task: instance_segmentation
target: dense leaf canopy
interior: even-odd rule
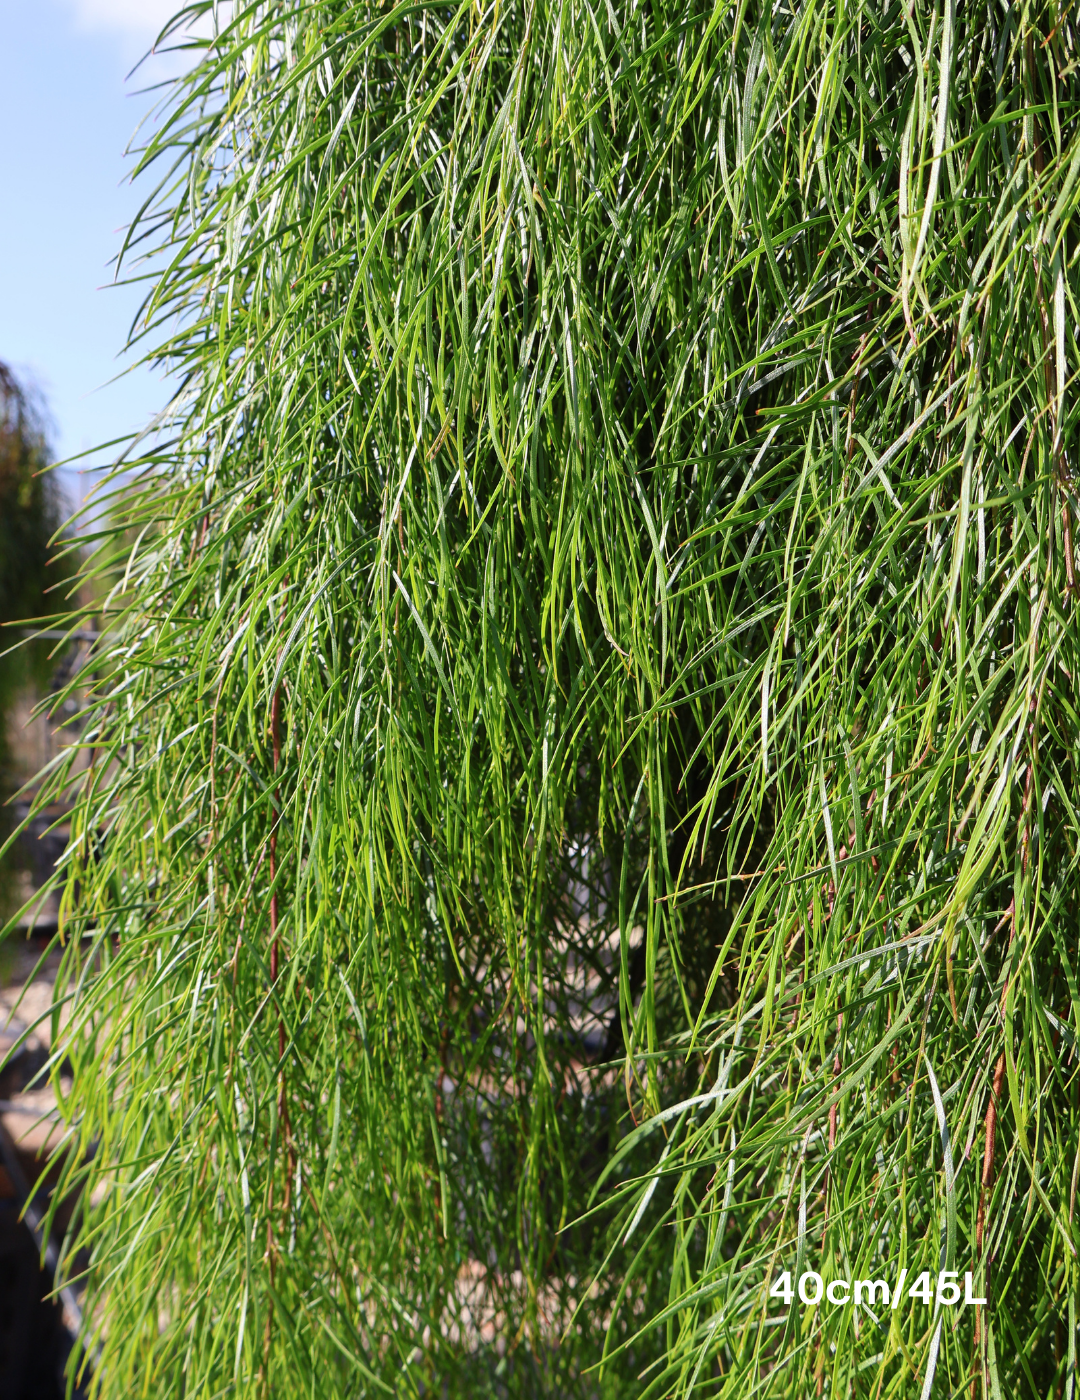
[[[124,253],[149,279],[141,336],[183,385],[115,502],[113,532],[135,540],[110,596],[83,746],[43,792],[78,800],[64,877],[70,1117],[84,1151],[67,1169],[88,1186],[83,1216],[102,1395],[929,1395],[1044,1396],[1076,1382],[1078,784],[1076,486],[1078,31],[1073,7],[1016,3],[464,3],[239,2],[172,93],[140,159],[148,202]],[[782,1305],[767,1288],[782,1269],[847,1280],[970,1270],[987,1307]]]

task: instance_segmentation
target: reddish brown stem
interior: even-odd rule
[[[829,1126],[828,1149],[830,1160],[835,1145],[838,1120],[838,1102],[833,1102],[829,1112]],[[842,1069],[842,1060],[840,1052],[840,1038],[842,1034],[843,1012],[837,1016],[837,1047],[834,1058],[833,1071],[834,1079],[838,1079]],[[824,1183],[824,1216],[822,1242],[823,1246],[828,1223],[829,1203],[828,1195],[830,1182],[831,1160],[830,1165],[826,1167]]]
[[[277,862],[277,833],[280,816],[276,778],[280,768],[281,754],[280,727],[281,691],[279,686],[274,693],[271,706],[271,727],[275,783],[271,803],[271,825],[269,864],[271,885],[270,920],[271,941],[270,968],[271,983],[276,985],[279,975],[281,957],[278,930],[279,923],[278,896],[276,888]],[[279,1014],[278,1022],[279,1076],[279,1116],[286,1139],[291,1149],[284,1063],[286,1037],[283,1017]],[[291,1182],[286,1180],[286,1206],[289,1199]]]
[[[278,973],[278,902],[275,881],[277,870],[277,853],[278,793],[276,779],[280,762],[280,687],[274,693],[271,706],[271,729],[275,783],[271,800],[271,822],[269,868],[272,891],[270,907],[271,947],[271,980],[276,981]]]
[[[279,686],[274,692],[271,703],[271,730],[274,782],[271,798],[271,826],[269,846],[269,876],[271,884],[270,917],[270,977],[272,986],[277,983],[280,969],[279,912],[276,885],[277,865],[277,836],[280,813],[277,781],[281,760],[280,718],[281,714],[281,691]],[[278,1023],[279,1076],[278,1087],[278,1104],[279,1118],[287,1149],[286,1175],[283,1206],[287,1214],[290,1204],[293,1169],[293,1153],[288,1112],[284,1059],[286,1040],[283,1016],[279,1012]],[[274,1235],[274,1186],[271,1178],[269,1189],[267,1211],[267,1250],[271,1287],[275,1281],[276,1247]],[[273,1313],[271,1307],[267,1313],[265,1338],[264,1377],[268,1377]]]
[[[995,1069],[991,1095],[985,1118],[985,1136],[984,1155],[976,1233],[976,1251],[978,1258],[982,1257],[984,1236],[986,1195],[993,1186],[996,1143],[996,1128],[999,1100],[1002,1090],[1006,1064],[1004,1051],[1000,1056]]]
[[[999,1099],[1002,1091],[1006,1065],[1004,1051],[996,1064],[990,1099],[985,1118],[985,1141],[976,1229],[976,1263],[982,1258],[985,1229],[985,1213],[986,1199],[993,1186],[996,1148],[996,1129]],[[970,1400],[975,1400],[978,1373],[981,1368],[982,1333],[980,1312],[976,1310],[974,1337],[973,1375],[971,1383]]]
[[[1075,575],[1071,523],[1071,513],[1068,499],[1064,495],[1063,485],[1062,515],[1063,525],[1063,537],[1067,583],[1067,592],[1075,596],[1080,592]]]

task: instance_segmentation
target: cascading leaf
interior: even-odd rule
[[[1078,840],[1076,406],[1077,15],[1069,6],[837,3],[629,5],[237,0],[202,44],[139,156],[140,179],[160,181],[127,245],[151,279],[139,335],[181,384],[161,435],[115,492],[111,527],[88,577],[114,567],[81,745],[42,787],[40,801],[74,800],[65,894],[67,1110],[88,1151],[78,1160],[100,1395],[760,1395],[1071,1394],[1075,1388]],[[886,1281],[967,1270],[986,1306],[780,1305],[767,1291],[780,1269]]]

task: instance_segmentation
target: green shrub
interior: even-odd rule
[[[71,1117],[83,1146],[93,1328],[104,1395],[916,1395],[1074,1395],[1076,1343],[1078,781],[1075,424],[1078,32],[1071,7],[882,5],[297,4],[243,3],[173,92],[141,160],[161,177],[128,246],[151,249],[143,331],[183,384],[116,527],[140,532],[109,604],[84,771],[57,770],[79,799],[65,875]],[[786,1308],[767,1289],[780,1272],[895,1280],[970,1269],[987,1307]]]

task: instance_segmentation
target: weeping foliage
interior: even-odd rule
[[[85,1183],[77,1242],[91,1251],[88,1323],[101,1395],[944,1396],[1075,1394],[1079,1087],[1076,483],[1078,16],[1069,4],[606,4],[238,2],[170,95],[140,159],[148,201],[125,252],[149,257],[142,336],[182,384],[87,573],[104,572],[120,531],[135,541],[113,579],[82,744],[42,791],[75,800],[63,919],[70,1181]],[[894,1280],[970,1269],[978,1307],[784,1305],[767,1290],[780,1273]]]

